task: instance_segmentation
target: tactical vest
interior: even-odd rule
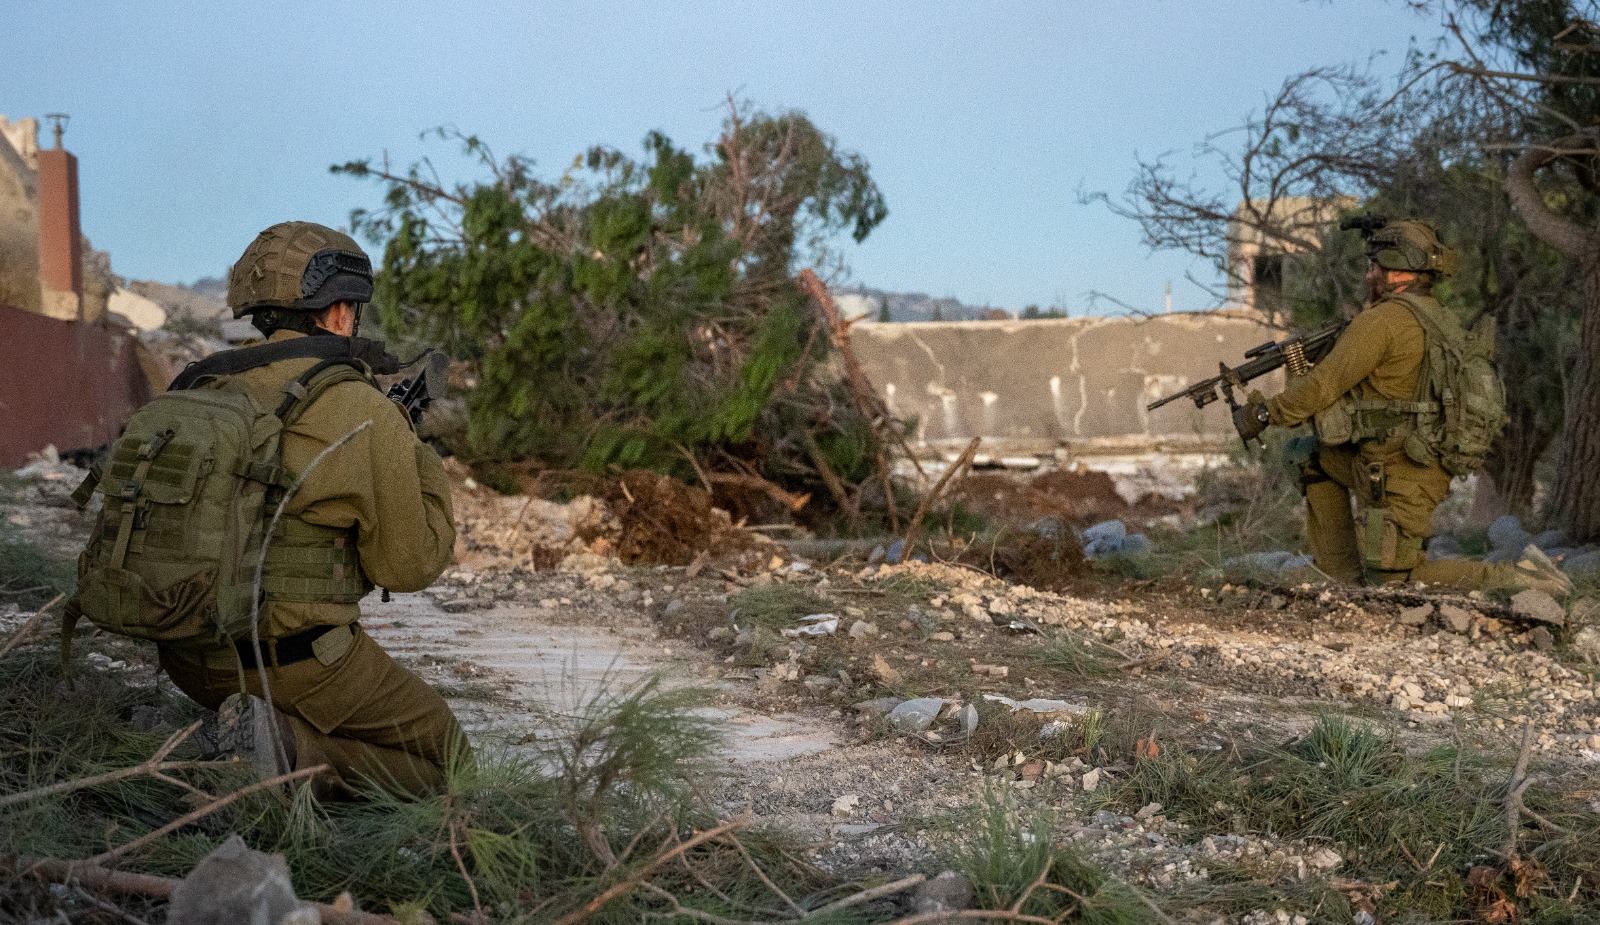
[[[332,356],[285,385],[282,404],[270,409],[231,375],[180,376],[173,387],[134,413],[103,466],[94,470],[73,495],[83,505],[96,493],[104,502],[78,566],[78,590],[68,610],[71,620],[80,615],[106,631],[158,641],[224,641],[248,636],[263,604],[271,601],[355,603],[374,588],[360,567],[355,529],[318,526],[283,513],[266,542],[265,531],[297,484],[282,464],[282,435],[330,386],[353,380],[376,385],[366,366],[348,356]],[[293,350],[254,348],[260,366],[293,355],[326,356],[328,343],[296,344]],[[234,362],[234,371],[252,367]]]
[[[1400,291],[1388,297],[1405,304],[1424,331],[1424,354],[1413,401],[1402,401],[1346,395],[1313,417],[1313,427],[1321,443],[1333,445],[1403,438],[1406,455],[1420,465],[1439,464],[1453,475],[1468,475],[1480,467],[1506,423],[1504,387],[1495,368],[1493,318],[1485,318],[1478,330],[1468,332],[1456,317],[1433,298]]]

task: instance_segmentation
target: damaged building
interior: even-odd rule
[[[31,117],[12,122],[0,116],[0,333],[0,367],[7,371],[0,379],[0,465],[15,466],[49,445],[65,451],[99,448],[116,435],[131,411],[150,397],[150,375],[140,361],[144,355],[127,317],[113,308],[118,289],[107,254],[93,249],[81,230],[77,158],[63,146],[63,118],[57,118],[53,147],[42,150],[38,142],[39,122]],[[137,313],[145,308],[138,302],[127,302],[126,310]]]

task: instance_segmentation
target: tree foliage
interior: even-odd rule
[[[384,207],[352,218],[358,230],[384,246],[375,302],[388,335],[437,345],[470,364],[475,387],[468,391],[467,452],[480,459],[525,460],[553,468],[646,467],[690,478],[728,470],[793,484],[818,477],[802,438],[812,436],[843,479],[860,480],[870,471],[876,434],[872,422],[855,413],[826,367],[832,347],[825,325],[792,276],[800,266],[837,267],[839,238],[864,239],[888,212],[862,156],[842,149],[802,113],[754,111],[730,101],[721,136],[698,158],[655,131],[645,138],[640,158],[603,146],[589,149],[558,177],[544,178],[527,157],[497,157],[481,139],[443,131],[477,167],[477,179],[446,185],[426,159],[401,172],[364,160],[337,166],[334,171],[379,179],[385,186]]]

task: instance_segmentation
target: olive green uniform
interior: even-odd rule
[[[454,531],[448,483],[438,455],[415,437],[404,411],[366,381],[344,381],[329,386],[284,430],[283,463],[290,476],[306,475],[269,546],[260,634],[270,654],[274,641],[320,627],[335,627],[316,640],[313,657],[280,666],[270,655],[265,661],[271,700],[293,731],[292,751],[297,768],[326,764],[332,769],[312,782],[321,794],[349,795],[372,783],[401,794],[421,794],[439,789],[447,763],[468,753],[465,737],[444,699],[421,679],[396,663],[360,628],[358,599],[375,585],[403,593],[426,588],[452,561]],[[232,646],[185,642],[160,645],[161,664],[181,690],[211,709],[244,684],[252,695],[265,696],[256,669],[241,671],[240,657]],[[236,376],[268,408],[282,401],[284,385],[309,370],[318,361],[293,358],[246,371]],[[319,453],[365,424],[364,428],[306,472]],[[269,339],[274,342],[305,335],[281,330]]]
[[[1399,299],[1384,298],[1364,309],[1349,325],[1327,357],[1266,403],[1272,425],[1291,427],[1316,419],[1320,441],[1313,458],[1302,467],[1302,488],[1307,504],[1307,534],[1316,567],[1337,580],[1360,583],[1365,576],[1382,582],[1414,580],[1472,587],[1511,587],[1520,583],[1512,567],[1462,560],[1426,560],[1424,549],[1434,511],[1449,493],[1451,477],[1436,459],[1420,464],[1404,449],[1412,418],[1403,409],[1416,399],[1425,353],[1424,329],[1410,308]],[[1362,420],[1353,442],[1329,442],[1320,416],[1333,411],[1342,401]],[[1359,523],[1351,508],[1352,493],[1361,515]]]

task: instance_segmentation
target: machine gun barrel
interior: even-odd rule
[[[1304,375],[1330,352],[1347,323],[1341,321],[1310,334],[1262,344],[1245,352],[1245,362],[1234,368],[1219,362],[1219,374],[1147,405],[1145,410],[1152,411],[1181,398],[1189,398],[1199,409],[1221,398],[1226,398],[1231,409],[1238,406],[1232,390],[1287,365],[1293,375]]]

